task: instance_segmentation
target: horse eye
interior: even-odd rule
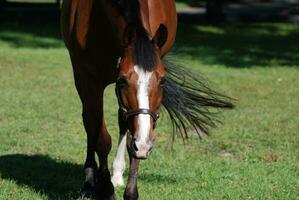
[[[165,84],[166,80],[164,77],[160,80],[160,85],[163,86]]]
[[[128,80],[124,77],[119,77],[116,82],[116,83],[119,87],[123,87],[128,85]]]

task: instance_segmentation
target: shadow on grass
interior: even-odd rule
[[[0,172],[2,179],[7,179],[15,181],[19,185],[23,185],[31,187],[34,190],[39,193],[47,195],[48,198],[52,200],[63,199],[75,199],[80,197],[80,191],[83,183],[82,181],[83,179],[82,166],[70,163],[57,161],[47,156],[43,155],[35,155],[31,156],[19,154],[0,156]]]
[[[299,26],[284,24],[247,24],[227,24],[215,26],[209,25],[201,25],[193,23],[180,23],[177,36],[176,51],[181,54],[189,56],[194,60],[197,60],[205,64],[217,64],[224,65],[228,67],[242,68],[246,67],[259,66],[271,67],[272,66],[299,66]]]
[[[37,20],[17,20],[11,19],[13,20],[4,21],[0,22],[0,42],[3,42],[15,48],[60,48],[64,46],[61,35],[59,21]]]
[[[60,17],[60,12],[59,5],[53,2],[52,3],[40,1],[32,2],[25,1],[21,2],[7,1],[3,1],[0,6],[0,42],[3,42],[13,47],[18,48],[22,47],[31,48],[51,48],[62,47],[63,45],[61,37],[59,21]]]
[[[57,161],[45,155],[32,155],[32,156],[20,154],[8,155],[0,156],[0,170],[1,178],[4,179],[13,180],[17,184],[21,186],[28,186],[38,193],[46,195],[50,200],[65,199],[76,199],[81,197],[81,191],[83,184],[84,177],[83,176],[83,166],[78,165],[71,163]],[[153,183],[157,182],[170,184],[177,183],[176,177],[167,176],[158,174],[148,173],[143,174],[141,173],[138,179],[148,182]]]

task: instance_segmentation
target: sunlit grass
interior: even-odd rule
[[[185,2],[177,2],[176,5],[177,10],[185,9],[191,7]]]

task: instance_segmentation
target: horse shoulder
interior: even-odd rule
[[[79,0],[64,0],[62,5],[61,12],[61,17],[60,21],[62,36],[66,45],[69,50],[70,46],[71,35],[73,31],[75,20],[75,16]]]
[[[64,0],[62,7],[61,22],[61,24],[62,34],[67,47],[70,48],[72,39],[75,39],[78,44],[81,48],[85,48],[86,44],[86,40],[89,28],[89,23],[91,15],[91,11],[94,3],[94,0]],[[75,38],[71,38],[74,37],[75,35]]]

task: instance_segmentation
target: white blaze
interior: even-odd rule
[[[149,109],[149,96],[148,91],[149,87],[149,83],[152,73],[153,72],[147,72],[141,68],[137,67],[139,66],[134,66],[134,69],[138,76],[137,85],[137,94],[138,108]],[[126,136],[124,136],[120,142],[119,146],[118,147],[116,158],[114,159],[113,166],[113,176],[111,180],[113,184],[115,187],[124,185],[123,176],[123,175],[125,168],[125,160],[126,140]],[[138,138],[139,142],[146,143],[147,138],[149,137],[150,129],[150,120],[151,116],[147,114],[139,114],[138,117]]]
[[[153,72],[148,72],[138,66],[134,66],[134,69],[138,76],[137,85],[137,95],[138,107],[141,108],[145,109],[149,109],[149,96],[148,91],[149,87],[149,83],[152,73]],[[149,135],[150,129],[150,115],[146,114],[139,114],[138,117],[138,130],[139,128],[138,136],[138,140],[141,142],[145,142]]]

